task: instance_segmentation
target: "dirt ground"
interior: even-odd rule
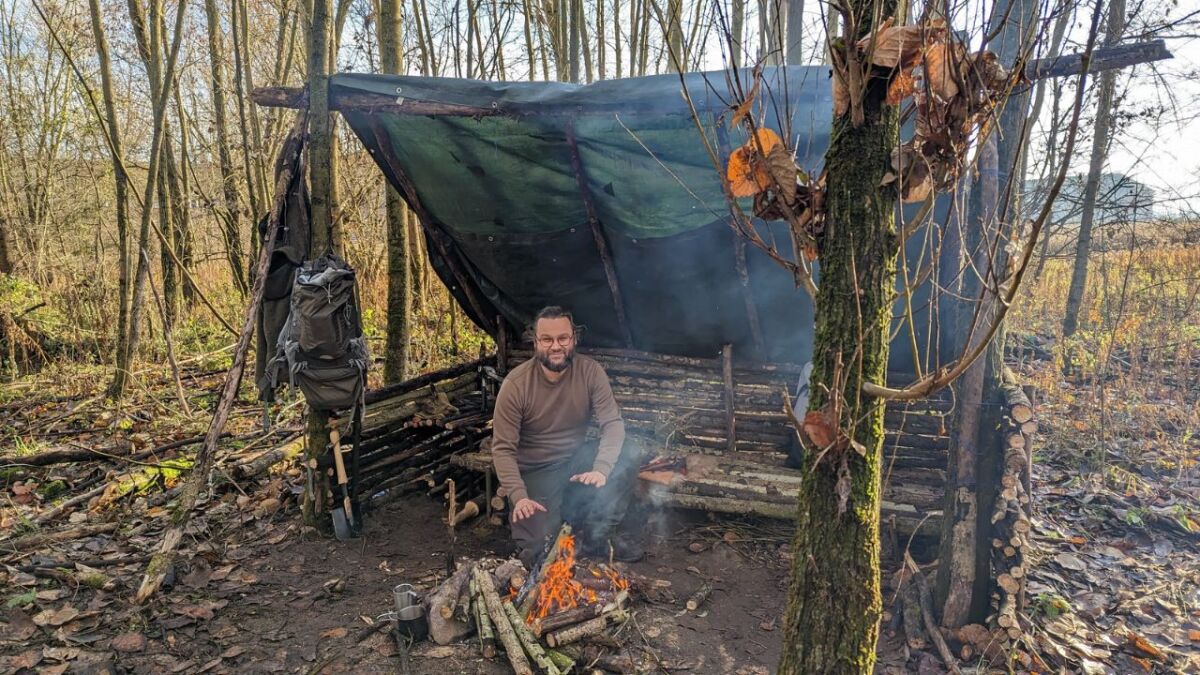
[[[360,617],[373,617],[389,609],[392,586],[405,582],[428,588],[445,576],[448,556],[506,556],[510,551],[504,532],[483,523],[461,529],[452,543],[437,503],[424,498],[414,498],[387,505],[371,515],[362,540],[339,542],[301,533],[288,513],[225,542],[223,551],[212,551],[212,564],[196,559],[180,573],[189,603],[202,606],[227,602],[210,621],[197,620],[173,629],[176,650],[170,658],[187,658],[198,668],[212,663],[211,672],[396,672],[401,661],[393,642],[383,633],[355,643],[366,624]],[[756,560],[775,546],[737,539],[746,526],[734,524],[715,541],[721,525],[687,521],[676,512],[652,520],[646,533],[649,546],[646,559],[631,566],[639,574],[669,581],[679,606],[705,580],[713,581],[716,589],[707,604],[694,614],[681,614],[675,605],[637,605],[635,618],[622,637],[648,670],[708,673],[767,673],[780,654],[778,622],[786,583],[786,562],[776,551],[774,561]],[[413,673],[509,673],[503,660],[484,661],[471,643],[440,648],[428,642],[415,646],[409,662]],[[119,659],[115,665],[136,672],[151,672],[164,663],[161,656],[171,652],[169,642],[153,641],[144,653]],[[171,631],[170,622],[181,623],[173,613],[157,622],[163,631]],[[695,542],[703,551],[693,554],[687,544]],[[237,567],[221,575],[231,562]]]

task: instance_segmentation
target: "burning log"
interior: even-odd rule
[[[556,613],[533,620],[533,632],[539,638],[548,633],[596,618],[600,615],[602,608],[600,604],[596,603]]]
[[[483,602],[476,579],[472,576],[469,582],[470,603],[471,607],[470,612],[474,619],[481,648],[481,653],[484,657],[489,659],[494,657],[496,652],[495,645],[495,635],[492,623]]]
[[[702,604],[707,600],[713,589],[712,583],[706,581],[698,588],[686,602],[686,607],[687,611],[693,612],[697,611]]]
[[[546,643],[552,648],[556,648],[562,645],[570,644],[586,638],[601,634],[606,629],[610,622],[615,623],[622,623],[628,619],[628,613],[624,610],[615,610],[571,627],[562,629],[545,635]]]
[[[545,578],[547,572],[557,560],[562,549],[569,544],[573,549],[573,541],[571,525],[564,523],[561,528],[544,560],[539,568],[526,579],[526,588],[521,589],[516,599],[519,604],[521,617],[526,618],[537,600],[538,590]]]
[[[514,631],[514,627],[503,608],[495,588],[490,574],[475,565],[472,572],[480,594],[497,636],[504,647],[511,666],[517,675],[534,675],[529,663],[524,653],[522,643]]]
[[[529,658],[540,668],[545,675],[560,675],[560,671],[554,663],[547,655],[537,639],[529,629],[511,602],[504,601],[503,606],[516,635]]]

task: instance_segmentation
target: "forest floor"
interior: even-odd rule
[[[130,602],[196,444],[161,448],[203,433],[222,374],[214,368],[190,371],[183,383],[192,413],[182,417],[173,382],[150,377],[122,407],[99,397],[104,374],[54,369],[0,388],[0,428],[5,430],[0,459],[0,588],[0,672],[396,672],[400,659],[386,633],[359,640],[367,620],[389,609],[391,586],[405,582],[429,589],[446,574],[447,557],[507,556],[506,531],[482,524],[462,526],[452,541],[440,503],[423,497],[396,501],[371,515],[364,538],[346,543],[327,539],[300,525],[297,501],[303,475],[287,461],[257,470],[274,447],[286,446],[298,427],[295,408],[284,412],[269,436],[258,431],[258,407],[240,403],[230,423],[214,497],[195,511],[169,588],[143,607]],[[1126,406],[1105,405],[1105,387],[1071,383],[1049,373],[1053,363],[1033,360],[1015,368],[1038,387],[1042,433],[1035,464],[1034,564],[1030,572],[1027,646],[1005,654],[975,633],[945,635],[963,671],[1018,672],[1200,672],[1200,476],[1196,440],[1185,436],[1200,408],[1194,384],[1146,382],[1131,396],[1131,383],[1114,379]],[[645,519],[649,556],[631,568],[643,576],[670,582],[669,592],[653,603],[639,602],[621,638],[644,672],[768,673],[778,661],[789,564],[789,525],[666,510]],[[887,551],[878,673],[940,673],[947,669],[932,646],[911,650],[898,624],[895,551]],[[484,661],[470,643],[440,647],[425,642],[414,648],[409,662],[415,673],[508,673],[502,660]],[[682,612],[683,601],[705,580],[717,589],[695,613]],[[932,551],[916,549],[914,558],[929,562]]]

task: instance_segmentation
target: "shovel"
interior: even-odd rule
[[[340,433],[336,427],[331,429],[330,436],[337,480],[342,503],[332,510],[332,521],[335,535],[337,539],[342,540],[353,538],[358,535],[361,521],[359,511],[351,496],[349,481],[343,456],[343,452],[340,442]]]

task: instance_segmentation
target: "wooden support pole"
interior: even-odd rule
[[[507,374],[507,362],[509,352],[507,322],[502,315],[496,315],[496,336],[495,338],[497,347],[496,360],[496,370],[499,375],[503,377]]]
[[[722,348],[722,372],[724,389],[723,394],[725,408],[726,426],[727,450],[731,452],[736,451],[737,436],[736,431],[735,402],[735,387],[733,375],[733,352],[731,343],[726,343]]]
[[[627,347],[633,347],[633,341],[610,247],[596,212],[591,193],[581,160],[573,123],[568,121],[565,125],[565,137],[570,153],[571,162],[586,211],[589,224],[606,277],[617,321],[622,333],[622,337]]]

